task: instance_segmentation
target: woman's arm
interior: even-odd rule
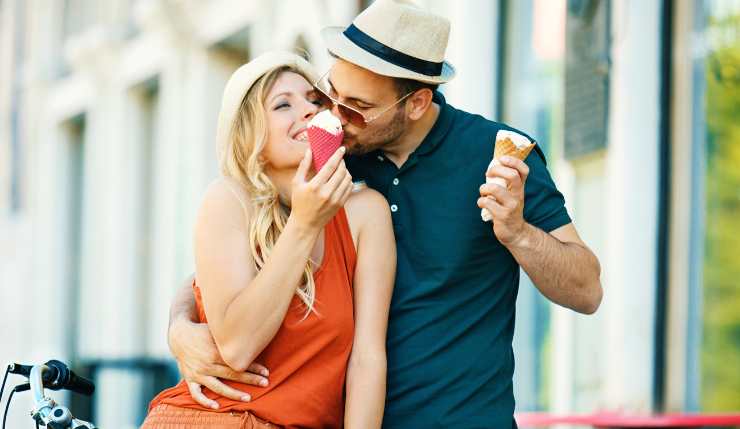
[[[389,208],[385,199],[374,190],[366,189],[352,196],[346,207],[351,223],[359,223],[359,232],[357,242],[357,264],[354,278],[355,334],[353,346],[348,366],[346,384],[345,427],[350,429],[359,428],[380,428],[383,416],[386,390],[386,336],[390,302],[395,278],[396,260],[396,248]]]
[[[209,188],[196,220],[195,243],[196,277],[202,294],[205,313],[216,344],[223,359],[233,370],[244,371],[270,342],[281,325],[304,271],[308,259],[321,230],[343,204],[351,192],[351,179],[341,158],[344,151],[340,149],[313,179],[305,181],[311,161],[310,151],[306,152],[292,185],[292,211],[285,228],[276,242],[265,264],[259,271],[255,270],[248,237],[249,207],[244,207],[231,183],[221,179]]]
[[[221,396],[236,400],[248,401],[252,398],[246,393],[233,388],[223,382],[224,379],[257,386],[266,386],[268,382],[269,370],[255,362],[244,372],[235,371],[223,362],[207,324],[199,323],[192,285],[194,276],[189,275],[174,297],[171,305],[168,335],[168,343],[171,351],[176,360],[181,375],[185,381],[194,400],[206,407],[218,409],[218,403],[203,394],[202,387],[206,387]]]

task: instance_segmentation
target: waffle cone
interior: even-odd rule
[[[333,134],[320,127],[312,127],[314,126],[308,128],[307,132],[312,153],[314,169],[318,172],[328,160],[336,151],[341,145],[343,139],[344,133]]]
[[[499,159],[503,156],[510,156],[524,161],[536,144],[531,143],[522,148],[518,148],[514,142],[508,137],[504,137],[496,139],[494,150],[493,159],[489,165],[489,168],[500,164]],[[486,183],[494,183],[504,187],[508,187],[508,183],[504,179],[499,177],[493,178],[486,177]],[[484,222],[492,221],[492,216],[488,209],[481,209],[481,217]]]
[[[523,148],[518,148],[510,138],[505,137],[501,139],[497,139],[495,144],[493,158],[498,159],[503,156],[511,156],[524,161],[536,144],[531,143]]]

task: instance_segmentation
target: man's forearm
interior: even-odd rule
[[[511,253],[536,286],[547,298],[556,303],[582,313],[590,314],[596,311],[601,301],[602,291],[600,283],[600,266],[597,258],[589,249],[576,243],[563,243],[551,235],[529,224],[525,224],[524,230],[520,239],[507,247]]]
[[[194,277],[190,276],[183,286],[178,290],[173,299],[170,309],[170,315],[169,324],[171,327],[173,323],[179,320],[186,320],[194,322],[197,322],[198,316],[196,309],[195,299],[191,285]]]

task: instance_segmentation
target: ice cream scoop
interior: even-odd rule
[[[313,158],[313,164],[316,171],[319,171],[327,161],[336,151],[341,145],[344,135],[341,124],[341,121],[328,110],[324,110],[313,117],[308,124],[307,131]]]
[[[488,170],[492,167],[500,164],[499,159],[503,156],[510,156],[521,160],[525,159],[534,147],[535,143],[531,142],[527,137],[512,131],[502,130],[497,133],[495,142],[493,160],[489,163]],[[486,176],[486,183],[495,183],[507,189],[508,183],[501,177],[490,178]],[[492,221],[492,216],[488,209],[481,209],[481,217],[484,222]]]

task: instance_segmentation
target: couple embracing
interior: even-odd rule
[[[444,58],[449,31],[448,21],[405,0],[377,0],[357,17],[348,28],[324,28],[322,35],[335,63],[323,75],[296,54],[269,51],[236,70],[225,87],[217,133],[222,175],[205,191],[194,229],[196,272],[172,303],[169,342],[185,379],[152,400],[143,428],[444,428],[515,428],[512,382],[514,313],[520,266],[549,300],[582,313],[594,313],[601,302],[600,262],[578,236],[538,147],[524,160],[505,156],[490,164],[496,133],[505,130],[531,142],[527,134],[452,107],[436,89],[454,77],[454,69]],[[306,131],[310,120],[327,109],[342,122],[344,142],[320,169],[315,167]],[[481,221],[481,209],[486,209],[492,222]],[[352,183],[362,180],[367,186],[359,189]]]

